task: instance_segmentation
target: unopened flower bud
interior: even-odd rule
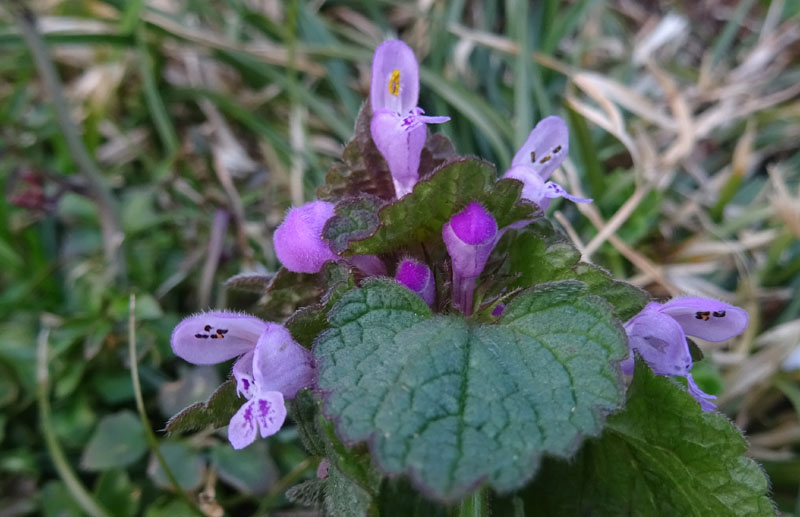
[[[323,201],[312,201],[301,206],[290,209],[284,220],[274,233],[274,245],[277,257],[285,267],[291,271],[301,273],[317,273],[327,260],[336,260],[337,256],[332,251],[322,237],[322,231],[325,224],[334,214],[334,204]]]

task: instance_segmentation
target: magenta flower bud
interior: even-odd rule
[[[511,167],[502,177],[516,179],[523,183],[522,198],[531,201],[544,210],[549,206],[551,198],[563,197],[574,202],[585,203],[593,200],[570,195],[561,185],[547,180],[567,156],[569,147],[568,131],[566,123],[559,117],[551,116],[540,121],[532,131],[526,141],[517,152],[512,160]]]
[[[333,253],[322,237],[322,231],[326,222],[334,215],[334,204],[323,201],[312,201],[301,206],[290,209],[280,226],[276,230],[273,237],[276,254],[281,263],[290,271],[301,273],[317,273],[327,260],[336,260],[337,256]]]
[[[500,236],[497,223],[493,216],[477,202],[471,202],[460,212],[454,215],[443,227],[442,234],[445,245],[451,258],[453,273],[453,299],[454,305],[468,315],[472,312],[472,298],[475,280],[482,272],[490,254]]]
[[[687,377],[689,392],[700,404],[704,411],[711,411],[717,407],[710,401],[716,398],[703,392],[695,383],[690,373],[692,360],[686,337],[688,335],[711,341],[723,341],[742,333],[748,325],[748,315],[745,310],[717,300],[694,297],[674,299],[664,305],[654,302],[650,303],[638,314],[626,322],[624,326],[629,339],[630,357],[620,364],[624,373],[632,374],[634,370],[634,351],[638,353],[657,375]]]
[[[433,305],[435,297],[435,281],[431,270],[427,265],[412,259],[404,259],[398,265],[395,279],[402,284],[420,296],[429,306]]]
[[[449,117],[426,117],[423,110],[417,106],[419,90],[419,78],[418,65],[412,50],[400,40],[392,40],[383,43],[376,50],[373,58],[370,97],[373,114],[371,122],[371,134],[376,146],[386,160],[392,175],[397,197],[401,197],[410,192],[417,181],[420,156],[426,140],[426,123],[442,123],[448,121]]]

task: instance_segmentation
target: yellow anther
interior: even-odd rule
[[[546,163],[546,162],[550,161],[551,157],[550,155],[547,155],[541,159],[540,162],[542,164]]]
[[[400,89],[400,69],[395,69],[392,73],[389,80],[388,85],[388,89],[390,94],[394,96],[398,96]]]

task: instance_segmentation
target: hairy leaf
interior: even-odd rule
[[[587,284],[591,293],[604,297],[614,308],[615,315],[625,322],[639,312],[648,302],[650,298],[646,292],[625,282],[615,281],[606,270],[594,265],[580,262],[580,252],[545,219],[539,219],[516,234],[508,247],[509,269],[518,275],[511,287],[528,287],[542,283],[559,280],[579,280]]]
[[[534,474],[543,453],[568,456],[576,449],[584,435],[598,435],[606,415],[623,402],[617,363],[627,352],[626,336],[603,300],[588,293],[584,283],[560,281],[519,295],[508,307],[499,325],[478,326],[456,316],[435,316],[419,297],[393,281],[375,280],[345,294],[329,315],[331,328],[319,337],[314,348],[323,398],[323,413],[335,422],[338,435],[347,443],[368,441],[377,466],[389,474],[407,473],[414,484],[434,498],[454,502],[485,480],[501,492],[516,489]]]
[[[219,428],[227,425],[230,419],[246,400],[237,396],[236,389],[236,383],[234,379],[230,379],[225,382],[204,402],[199,402],[187,407],[170,419],[165,426],[166,431],[172,433],[179,433],[203,429],[207,427]]]
[[[520,200],[522,184],[515,180],[503,180],[495,182],[496,173],[492,164],[476,159],[460,159],[447,164],[427,179],[417,183],[412,192],[398,201],[384,207],[378,213],[380,225],[372,235],[364,239],[351,242],[346,254],[377,254],[391,252],[413,244],[441,238],[442,226],[456,213],[472,201],[481,201],[497,220],[499,228],[521,220],[534,218],[537,210],[535,205]]]
[[[322,236],[335,253],[340,253],[348,248],[350,241],[364,239],[373,234],[379,225],[378,211],[384,203],[377,197],[366,195],[360,197],[346,199],[338,203],[335,208],[335,215],[327,221],[323,229]]]
[[[609,418],[603,437],[587,444],[575,460],[568,462],[552,459],[545,463],[536,482],[525,491],[526,508],[549,515],[615,515],[659,516],[668,515],[706,516],[715,515],[767,516],[776,514],[767,496],[768,482],[758,465],[751,459],[743,456],[747,449],[746,441],[729,420],[719,413],[704,413],[690,395],[669,378],[653,376],[649,367],[639,360],[625,411]]]

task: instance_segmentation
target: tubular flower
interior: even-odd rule
[[[419,91],[419,74],[417,62],[412,50],[404,42],[397,40],[383,42],[375,51],[372,66],[370,101],[372,109],[371,134],[376,146],[386,160],[393,178],[396,196],[401,197],[410,192],[417,181],[420,156],[426,140],[426,123],[442,123],[448,121],[449,117],[425,116],[423,110],[417,106]]]
[[[484,269],[486,262],[501,234],[498,230],[497,222],[491,214],[477,202],[471,202],[460,212],[456,214],[443,226],[442,233],[444,242],[451,258],[453,273],[453,301],[455,306],[467,315],[471,313],[475,280]]]
[[[544,210],[553,198],[563,197],[574,202],[585,203],[593,200],[570,195],[561,185],[547,180],[563,161],[568,154],[569,144],[569,137],[566,123],[560,117],[550,116],[540,121],[532,131],[526,141],[517,152],[512,160],[511,167],[504,175],[505,178],[517,179],[524,184],[522,197],[534,203]]]
[[[435,281],[431,269],[426,265],[413,259],[403,259],[398,265],[395,279],[402,284],[417,294],[430,306],[434,303],[435,295]]]
[[[237,394],[248,399],[231,419],[228,428],[228,438],[234,449],[241,449],[252,443],[259,432],[262,438],[275,434],[283,425],[286,415],[284,397],[293,398],[299,390],[311,384],[313,379],[313,371],[310,352],[294,341],[286,328],[278,324],[265,322],[256,317],[228,312],[211,312],[193,316],[183,320],[174,330],[171,339],[171,346],[176,355],[193,364],[214,364],[239,356],[233,367],[233,374],[237,384]]]
[[[748,315],[745,310],[716,300],[695,297],[676,298],[662,305],[652,301],[638,314],[629,320],[624,326],[629,339],[631,354],[621,365],[624,373],[632,375],[634,368],[633,352],[637,351],[657,375],[687,377],[689,391],[705,411],[716,410],[716,405],[710,401],[716,398],[703,392],[696,384],[691,374],[692,360],[686,337],[687,335],[714,342],[724,341],[743,332],[748,324]]]
[[[273,238],[276,255],[283,265],[291,271],[301,273],[317,273],[326,261],[338,259],[321,236],[326,221],[334,216],[334,204],[323,201],[313,201],[296,208],[291,208],[281,224],[276,230]]]

